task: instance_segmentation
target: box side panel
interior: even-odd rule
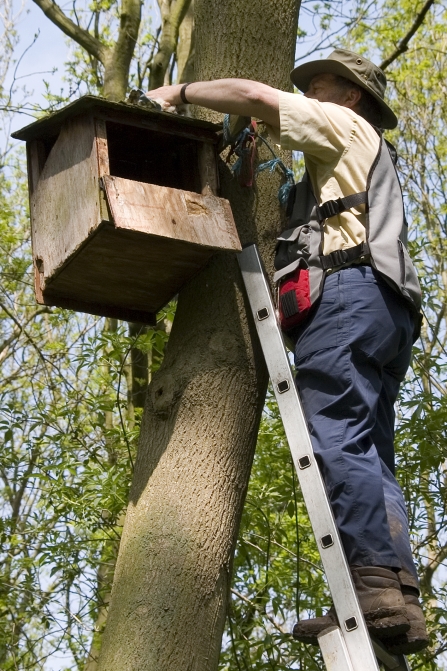
[[[98,161],[98,169],[99,177],[110,174],[108,142],[107,135],[107,130],[105,121],[101,119],[95,119],[96,150]]]
[[[96,147],[94,120],[89,117],[77,117],[66,122],[48,156],[39,176],[37,183],[33,183],[33,192],[30,199],[35,263],[39,271],[42,289],[47,280],[53,276],[66,260],[101,222],[99,199],[98,162]]]
[[[41,287],[41,266],[40,259],[37,264],[35,250],[36,245],[35,241],[34,222],[32,214],[32,198],[37,185],[46,160],[44,144],[41,140],[33,140],[27,143],[27,160],[28,182],[28,188],[31,218],[31,235],[34,264],[34,284],[36,299],[39,304],[43,303]]]
[[[73,298],[62,297],[57,294],[44,295],[42,303],[49,306],[53,306],[93,315],[118,319],[125,321],[135,322],[156,326],[156,314],[145,311],[135,310],[129,309],[125,307],[91,302],[87,300],[80,300]]]
[[[229,203],[225,200],[209,194],[205,195],[105,175],[103,180],[110,208],[116,227],[142,232],[151,235],[191,243],[216,250],[240,251],[241,247]]]

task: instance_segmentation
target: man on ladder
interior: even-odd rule
[[[389,150],[378,129],[395,128],[398,120],[383,98],[387,81],[383,72],[363,56],[338,48],[326,59],[301,65],[290,74],[293,82],[305,95],[288,94],[257,82],[237,79],[220,80],[165,87],[150,92],[150,97],[174,105],[191,102],[220,112],[260,118],[269,125],[271,134],[284,148],[303,151],[307,175],[291,197],[289,227],[280,238],[275,263],[280,284],[280,308],[283,325],[294,342],[297,384],[306,415],[314,452],[318,461],[368,629],[385,644],[389,652],[407,654],[421,650],[429,644],[419,600],[418,580],[410,549],[407,517],[402,493],[394,475],[394,403],[409,364],[412,345],[419,326],[420,290],[415,272],[404,246],[406,225],[400,189]],[[332,608],[326,616],[298,622],[293,635],[300,641],[317,644],[317,635],[338,621]]]

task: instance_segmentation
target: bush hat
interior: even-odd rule
[[[334,74],[348,79],[367,91],[379,104],[382,115],[382,127],[386,129],[394,129],[397,125],[397,118],[394,113],[384,100],[384,95],[387,83],[385,75],[381,69],[363,56],[344,49],[336,49],[325,59],[304,63],[293,70],[290,76],[294,85],[304,93],[308,90],[312,78],[319,74]]]

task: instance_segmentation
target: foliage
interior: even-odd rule
[[[26,189],[23,159],[19,156],[11,168],[11,178],[1,177],[0,186],[1,283],[0,298],[0,358],[2,370],[0,389],[0,432],[3,437],[0,496],[2,512],[0,562],[0,665],[2,669],[43,669],[47,656],[69,649],[76,668],[83,668],[100,607],[98,574],[108,562],[114,562],[127,501],[131,467],[138,431],[138,410],[133,409],[128,397],[129,355],[131,347],[159,355],[154,357],[157,366],[168,335],[162,329],[152,329],[136,337],[130,337],[124,325],[117,326],[101,319],[34,304]],[[166,311],[160,318],[172,318],[172,312]]]

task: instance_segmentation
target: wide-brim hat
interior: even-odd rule
[[[291,79],[295,86],[303,92],[307,91],[313,77],[319,74],[334,74],[348,79],[367,91],[378,102],[382,115],[382,121],[381,126],[385,129],[392,129],[396,127],[398,122],[397,117],[384,100],[384,96],[387,82],[386,77],[381,69],[363,56],[344,49],[336,49],[325,59],[305,63],[294,69],[291,73]]]

